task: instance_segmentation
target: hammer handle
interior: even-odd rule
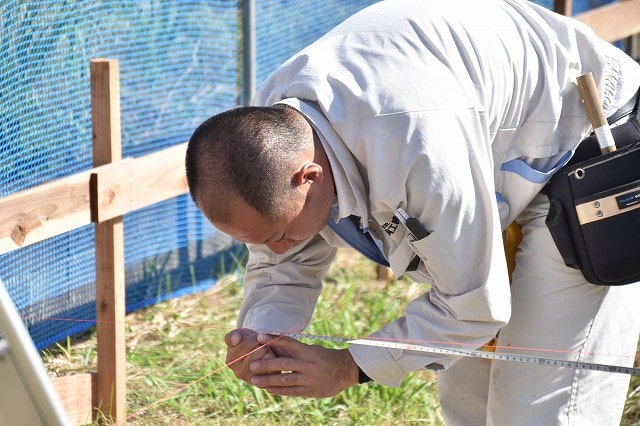
[[[591,72],[577,77],[578,89],[584,103],[586,111],[599,143],[603,155],[616,150],[615,142],[611,133],[609,125],[605,116],[601,101],[595,81]]]

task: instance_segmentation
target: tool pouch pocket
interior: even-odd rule
[[[566,265],[580,270],[588,282],[601,285],[622,285],[640,281],[640,123],[635,119],[612,130],[618,150],[604,155],[597,154],[585,160],[584,149],[568,164],[555,174],[543,191],[551,199],[546,223]],[[580,145],[594,142],[585,140]]]

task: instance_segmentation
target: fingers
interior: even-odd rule
[[[302,396],[319,398],[331,396],[358,382],[358,369],[347,349],[335,350],[316,345],[308,345],[286,336],[273,336],[246,329],[236,329],[226,335],[225,340],[228,346],[227,353],[227,364],[238,378],[276,395],[289,396]]]
[[[302,362],[295,358],[281,357],[274,357],[272,358],[261,358],[250,363],[249,368],[255,374],[265,374],[298,371],[303,367]]]
[[[282,336],[272,336],[265,334],[260,334],[256,337],[258,342],[267,346],[279,356],[271,358],[264,358],[256,360],[250,363],[249,367],[253,376],[250,383],[265,390],[270,393],[283,396],[304,395],[309,393],[304,381],[309,379],[309,375],[304,371],[311,367],[301,355],[308,353],[311,347],[291,338]]]
[[[292,357],[300,355],[305,352],[308,345],[302,343],[292,338],[284,336],[274,336],[262,333],[259,333],[256,338],[259,343],[270,346],[280,356],[285,356]]]
[[[227,366],[232,370],[237,378],[249,382],[254,374],[250,370],[251,363],[262,358],[273,358],[274,354],[269,348],[264,345],[259,343],[256,338],[257,334],[255,331],[246,329],[239,329],[232,331],[225,336],[225,342],[228,346],[227,350],[226,361]]]
[[[307,395],[311,392],[305,382],[305,375],[298,373],[293,372],[289,373],[273,374],[268,375],[254,376],[251,381],[252,384],[274,395],[291,396],[296,396]]]
[[[268,359],[264,358],[255,360],[249,364],[249,369],[252,375],[250,383],[275,395],[300,396],[319,398],[332,396],[347,388],[358,384],[358,368],[347,349],[331,349],[316,345],[309,345],[290,339],[266,336],[258,336],[257,340],[268,343],[270,348],[274,351],[287,351],[294,354],[290,357],[276,357]]]

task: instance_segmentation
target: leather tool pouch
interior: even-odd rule
[[[582,141],[571,161],[554,175],[543,191],[551,199],[546,223],[566,265],[580,270],[588,282],[601,285],[621,285],[640,281],[640,122],[636,118],[624,124],[613,128],[612,133],[618,149],[605,155],[600,154],[595,135]]]

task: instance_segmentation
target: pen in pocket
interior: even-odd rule
[[[398,208],[394,214],[407,229],[411,235],[414,241],[424,238],[429,235],[429,233],[416,218],[410,217],[402,208]]]

